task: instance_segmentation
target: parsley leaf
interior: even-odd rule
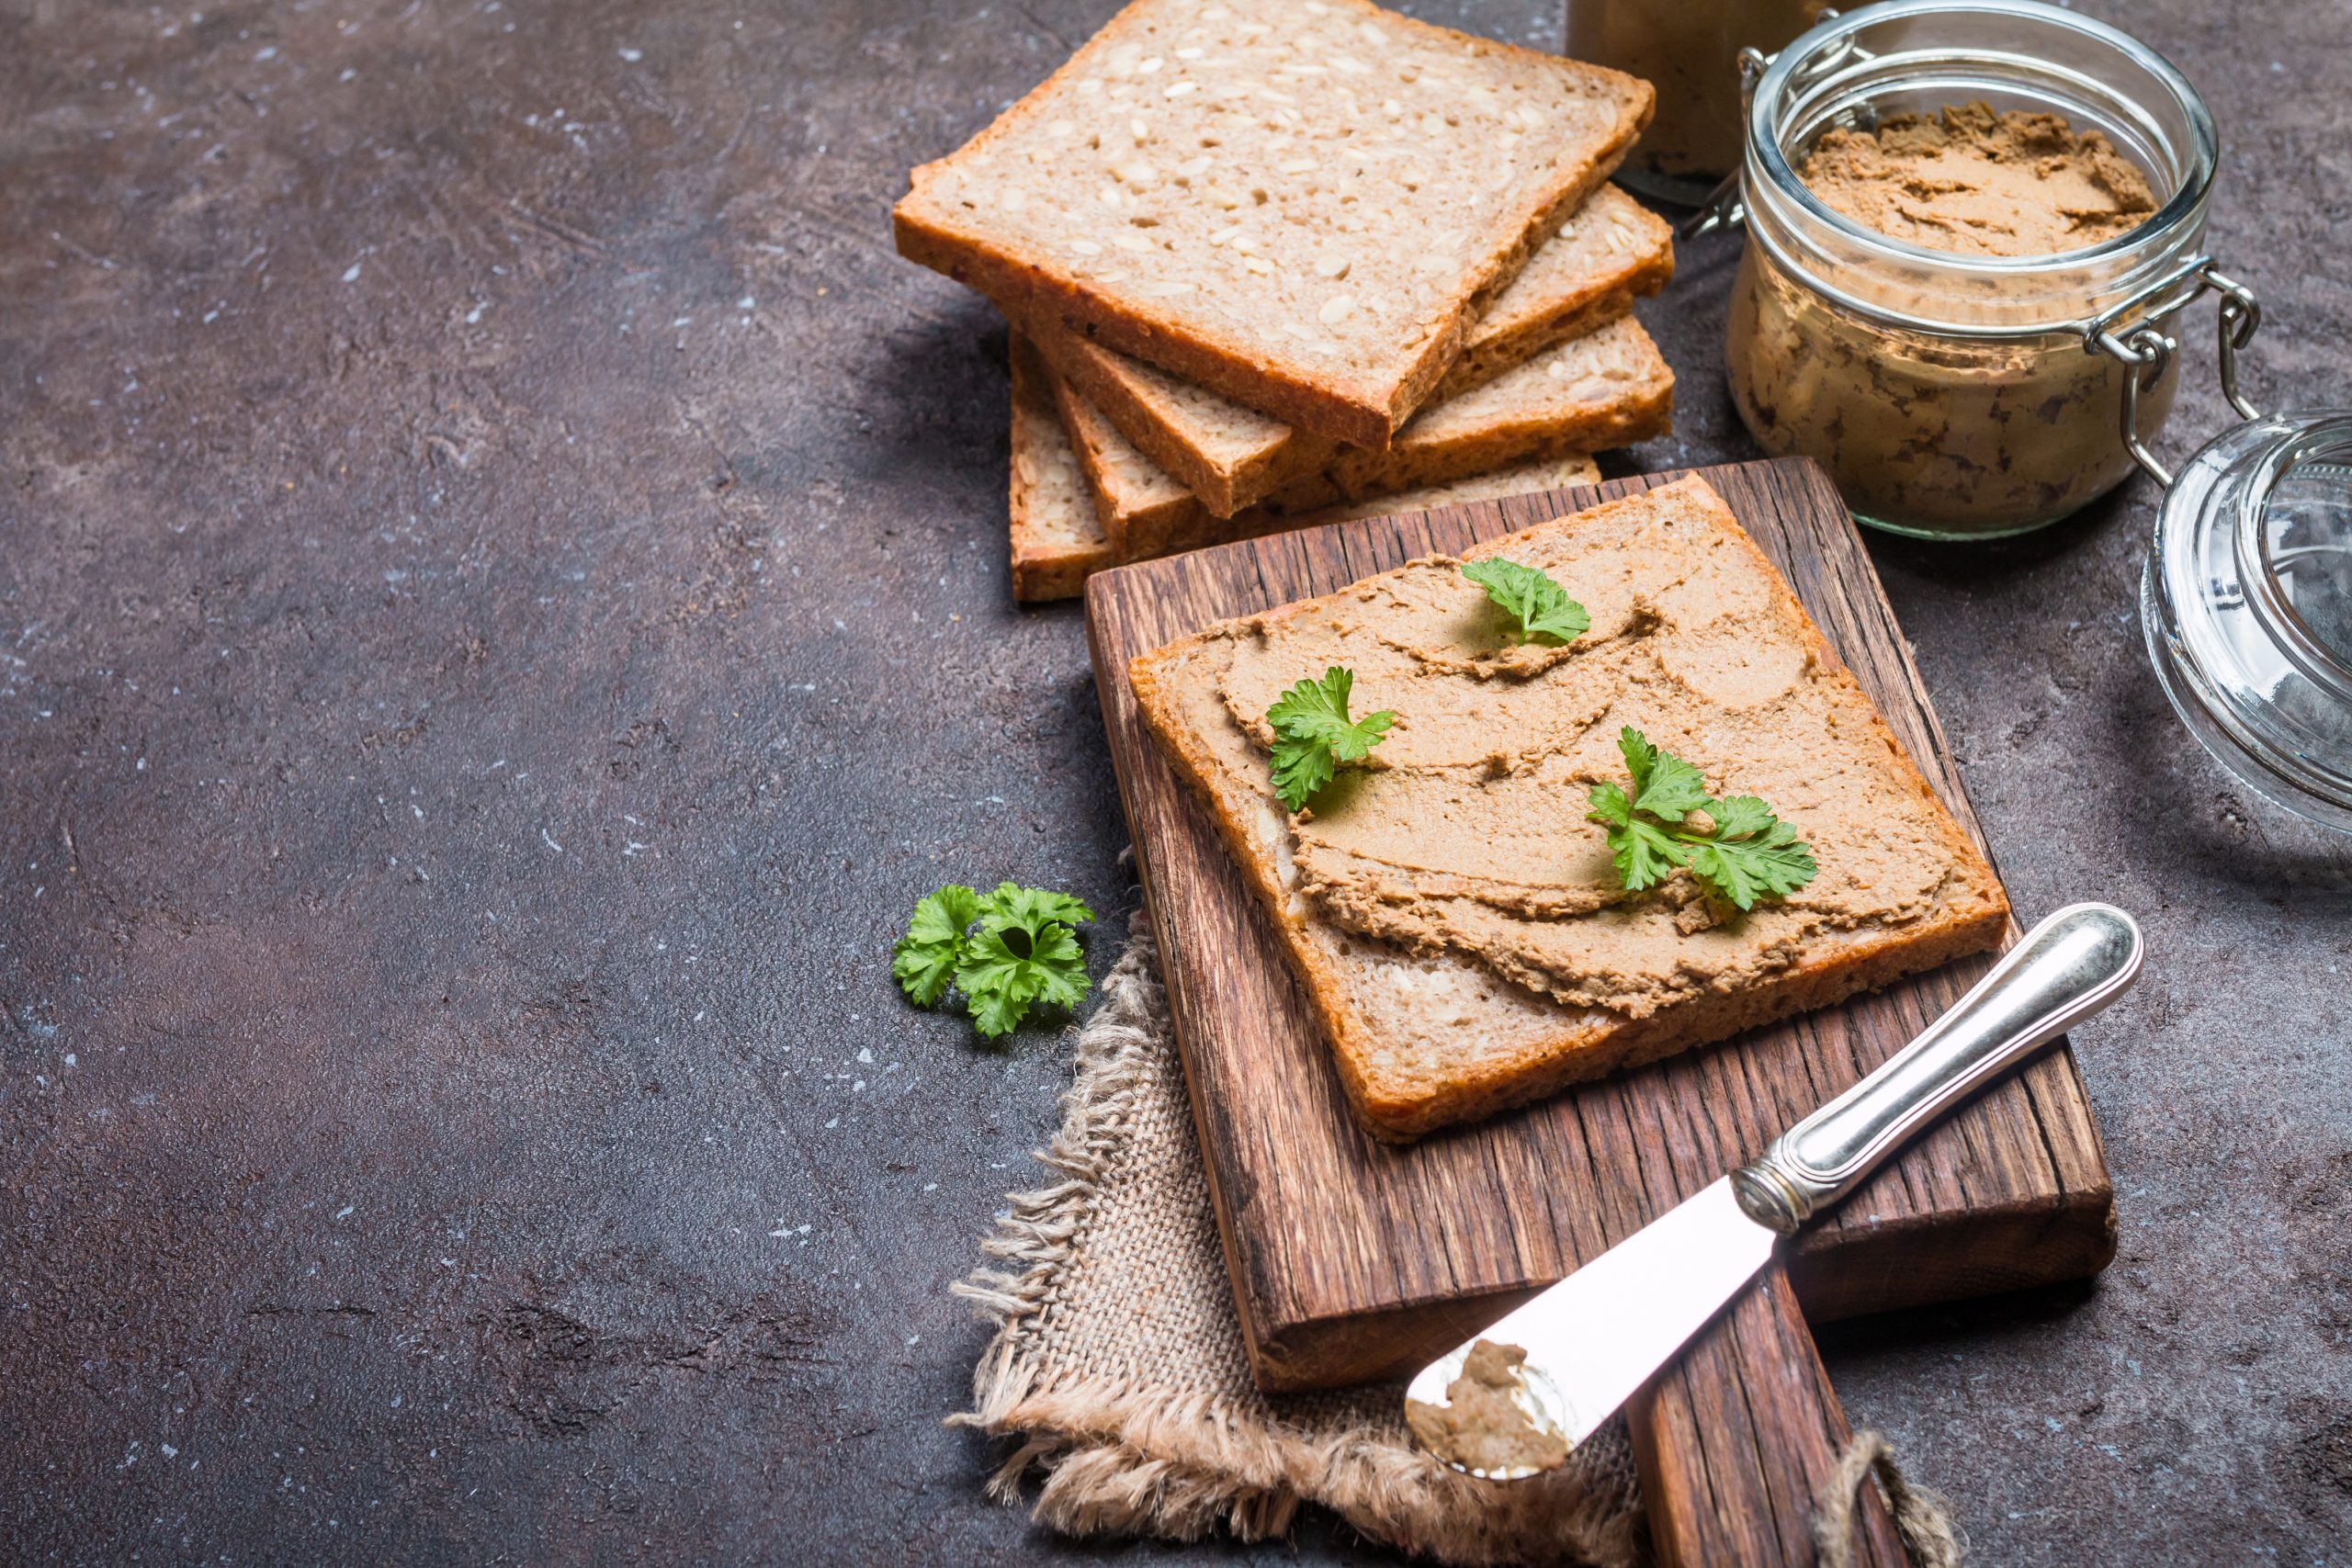
[[[1348,710],[1353,673],[1344,667],[1329,667],[1320,682],[1302,679],[1274,702],[1266,716],[1276,736],[1272,756],[1272,774],[1278,796],[1287,810],[1297,811],[1335,776],[1338,763],[1363,761],[1385,734],[1396,716],[1385,709],[1351,721]]]
[[[985,896],[959,884],[946,886],[918,902],[907,933],[894,948],[893,972],[917,1005],[933,1006],[953,983],[983,1036],[995,1040],[1012,1032],[1035,1003],[1072,1009],[1083,997],[1089,984],[1075,926],[1095,919],[1091,908],[1072,896],[1006,883]]]
[[[1707,793],[1702,774],[1690,763],[1652,745],[1630,726],[1621,729],[1620,745],[1633,780],[1633,793],[1611,782],[1589,789],[1588,819],[1603,825],[1622,885],[1631,892],[1653,886],[1677,867],[1687,867],[1702,886],[1745,912],[1761,899],[1781,899],[1808,885],[1818,872],[1808,844],[1761,799],[1748,795],[1716,799]],[[1692,812],[1703,812],[1710,825],[1702,830],[1689,819]]]
[[[964,954],[964,932],[980,916],[980,899],[972,887],[961,885],[948,885],[918,901],[906,933],[894,946],[892,971],[908,995],[920,1006],[934,1006],[952,980]]]
[[[956,971],[956,985],[967,996],[976,1028],[986,1037],[999,1038],[1012,1032],[1035,1001],[1070,1009],[1082,998],[1087,983],[1082,956],[1075,933],[1066,925],[1049,921],[1033,934],[1024,928],[984,929],[974,937],[966,964]]]
[[[1620,745],[1634,785],[1633,807],[1669,823],[1679,823],[1690,811],[1706,807],[1710,802],[1702,774],[1690,763],[1652,745],[1639,731],[1626,726],[1621,729]]]
[[[1589,626],[1589,617],[1583,605],[1569,597],[1563,588],[1545,572],[1499,557],[1487,557],[1467,562],[1462,568],[1464,576],[1485,590],[1489,599],[1518,620],[1521,642],[1544,635],[1565,644],[1572,642]]]
[[[1622,885],[1629,891],[1642,891],[1659,883],[1675,869],[1689,864],[1688,853],[1664,829],[1635,815],[1634,804],[1621,787],[1611,783],[1595,786],[1588,795],[1593,808],[1588,818],[1604,823],[1611,829],[1607,836]]]
[[[1724,839],[1744,839],[1770,827],[1776,820],[1775,815],[1765,802],[1752,795],[1739,795],[1713,802],[1705,808],[1718,836]]]
[[[1007,881],[983,900],[982,919],[997,929],[1017,925],[1035,933],[1044,922],[1057,921],[1071,927],[1096,918],[1089,906],[1073,896],[1018,886]]]
[[[1691,849],[1691,872],[1744,911],[1750,908],[1760,898],[1781,898],[1807,885],[1818,872],[1808,845],[1798,839],[1793,826],[1771,817],[1768,827],[1753,835],[1736,839],[1726,836],[1719,825],[1716,839]]]

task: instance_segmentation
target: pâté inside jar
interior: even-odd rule
[[[2117,29],[2034,0],[1890,0],[1818,26],[1780,52],[1751,91],[1741,186],[1748,239],[1731,301],[1726,343],[1730,389],[1745,422],[1766,450],[1821,461],[1860,521],[1906,534],[1953,539],[2020,533],[2061,519],[2121,481],[2134,465],[2119,423],[2129,393],[2138,435],[2150,440],[2170,409],[2177,360],[2130,350],[2135,333],[2163,332],[2191,299],[2214,287],[2244,296],[2201,253],[2218,150],[2211,117],[2194,87],[2161,56]]]

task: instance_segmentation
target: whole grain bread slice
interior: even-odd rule
[[[1050,321],[1029,323],[1029,333],[1058,377],[1082,391],[1132,445],[1221,518],[1275,494],[1282,487],[1332,462],[1341,444],[1305,432]],[[1594,192],[1470,330],[1464,350],[1424,407],[1431,407],[1502,375],[1555,344],[1581,336],[1632,312],[1634,299],[1657,293],[1671,278],[1673,259],[1670,226],[1612,185]]]
[[[1674,377],[1653,342],[1637,321],[1624,317],[1582,337],[1559,344],[1495,380],[1417,413],[1385,452],[1332,446],[1320,468],[1298,475],[1272,497],[1230,517],[1220,517],[1146,456],[1104,412],[1065,377],[1053,376],[1055,399],[1113,547],[1128,559],[1268,532],[1270,522],[1406,489],[1446,482],[1520,462],[1602,450],[1664,434],[1670,426]]]
[[[1077,596],[1091,571],[1117,563],[1080,474],[1078,460],[1055,408],[1046,368],[1028,341],[1016,333],[1011,335],[1009,349],[1012,396],[1009,501],[1012,580],[1017,602],[1048,601]]]
[[[1091,573],[1124,562],[1108,540],[1078,472],[1078,460],[1047,392],[1044,367],[1016,333],[1012,346],[1013,390],[1010,499],[1010,554],[1014,597],[1024,604],[1075,597]],[[1449,505],[1598,483],[1600,474],[1589,457],[1571,456],[1514,464],[1474,478],[1405,491],[1293,517],[1265,516],[1259,533],[1368,516],[1408,513]]]
[[[1474,321],[1538,246],[1611,171],[1648,120],[1651,88],[1624,74],[1419,23],[1360,0],[1133,0],[1053,75],[954,154],[917,168],[892,217],[900,253],[986,292],[1027,321],[1058,321],[1311,432],[1380,448],[1446,374]]]
[[[1342,1080],[1363,1122],[1375,1136],[1400,1141],[1815,1007],[1995,944],[2007,923],[2007,903],[1988,863],[1929,788],[1779,576],[1704,482],[1689,479],[1478,546],[1472,552],[1541,567],[1589,601],[1594,628],[1569,649],[1504,648],[1490,662],[1495,703],[1513,705],[1521,723],[1546,699],[1543,682],[1583,682],[1552,711],[1574,716],[1546,741],[1539,726],[1493,737],[1498,764],[1465,769],[1460,788],[1539,788],[1561,803],[1542,823],[1554,839],[1581,834],[1582,783],[1622,722],[1636,724],[1665,682],[1701,678],[1741,688],[1754,674],[1741,660],[1766,645],[1795,660],[1794,755],[1817,759],[1818,790],[1872,807],[1841,840],[1811,832],[1823,886],[1848,903],[1881,897],[1854,874],[1881,824],[1924,862],[1880,917],[1809,928],[1803,899],[1746,916],[1712,915],[1682,874],[1647,894],[1626,895],[1608,879],[1605,846],[1588,847],[1600,880],[1584,888],[1573,857],[1526,866],[1591,896],[1580,908],[1552,887],[1554,902],[1591,924],[1521,910],[1515,939],[1470,949],[1431,932],[1423,917],[1463,893],[1422,861],[1423,843],[1369,846],[1390,874],[1352,903],[1330,880],[1331,844],[1344,830],[1346,802],[1328,819],[1283,812],[1271,787],[1259,702],[1286,676],[1283,638],[1329,637],[1340,607],[1370,604],[1445,619],[1487,612],[1445,557],[1409,564],[1337,594],[1220,625],[1133,660],[1132,686],[1148,729],[1209,814],[1263,907],[1330,1040]],[[1556,972],[1588,940],[1602,953],[1637,921],[1648,931],[1683,931],[1695,966],[1703,950],[1752,949],[1763,966],[1722,985],[1692,980],[1634,1001],[1591,995]],[[1385,622],[1352,657],[1359,710],[1395,705],[1402,716],[1371,761],[1370,789],[1383,775],[1382,750],[1434,746],[1428,711],[1417,735],[1409,682],[1425,674]],[[1721,626],[1704,626],[1712,666],[1676,665],[1701,644],[1643,646],[1675,593],[1704,573],[1731,584]],[[1752,736],[1780,717],[1729,707],[1674,739],[1701,764],[1737,777],[1737,757],[1707,757],[1710,734]],[[1820,798],[1775,801],[1804,829]]]

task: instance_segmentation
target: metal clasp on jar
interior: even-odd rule
[[[2237,355],[2253,338],[2262,320],[2259,301],[2249,288],[2220,272],[2213,257],[2208,254],[2188,262],[2081,327],[2086,352],[2109,354],[2126,366],[2120,412],[2120,432],[2125,446],[2139,467],[2165,488],[2171,487],[2175,475],[2152,452],[2140,434],[2139,408],[2142,396],[2159,383],[2180,344],[2154,323],[2188,307],[2209,291],[2219,293],[2219,357],[2222,393],[2242,419],[2252,422],[2262,415],[2239,389]],[[2125,320],[2141,318],[2140,325],[2119,331]]]

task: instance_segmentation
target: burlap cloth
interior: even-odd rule
[[[950,1419],[1015,1441],[988,1483],[993,1495],[1017,1500],[1026,1476],[1042,1475],[1034,1514],[1063,1532],[1195,1539],[1222,1527],[1244,1540],[1285,1534],[1303,1502],[1328,1507],[1365,1536],[1447,1563],[1586,1563],[1614,1568],[1645,1561],[1637,1478],[1623,1421],[1603,1427],[1558,1473],[1502,1487],[1461,1476],[1412,1447],[1402,1421],[1400,1387],[1387,1384],[1306,1395],[1266,1395],[1250,1378],[1149,935],[1138,918],[1095,1011],[1077,1035],[1075,1075],[1052,1145],[1036,1156],[1059,1179],[1014,1196],[983,1248],[1008,1267],[984,1267],[957,1287],[999,1325],[975,1372],[975,1409]],[[1860,1434],[1817,1521],[1826,1562],[1836,1563],[1848,1539],[1853,1488],[1876,1472],[1893,1498],[1913,1551],[1929,1565],[1958,1562],[1959,1545],[1940,1514],[1903,1483],[1875,1434]]]

